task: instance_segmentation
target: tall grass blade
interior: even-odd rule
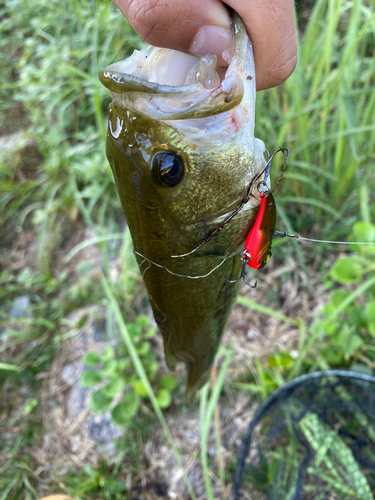
[[[157,401],[156,396],[153,390],[143,366],[137,351],[130,336],[116,299],[115,298],[109,284],[104,275],[102,275],[101,282],[105,293],[117,322],[120,332],[120,334],[128,350],[137,374],[142,382],[147,392],[149,399],[162,427],[168,442],[172,449],[177,463],[181,469],[185,483],[193,500],[197,500],[190,481],[184,469],[179,452],[176,446],[162,411]]]

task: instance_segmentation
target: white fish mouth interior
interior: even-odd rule
[[[198,58],[175,50],[158,48],[150,46],[147,46],[140,51],[136,50],[130,58],[115,64],[111,66],[111,70],[121,73],[126,73],[141,79],[156,83],[160,85],[177,86],[190,85],[200,83],[205,89],[211,89],[219,86],[224,76],[223,72],[224,68],[216,69],[216,63],[217,59],[215,55],[211,54]],[[219,73],[221,74],[222,78],[220,78]]]

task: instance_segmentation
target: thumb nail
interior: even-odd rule
[[[227,64],[222,57],[223,52],[233,47],[233,35],[232,31],[216,26],[205,26],[200,29],[196,35],[190,48],[190,53],[198,57],[201,57],[208,54],[215,54],[217,57],[217,66],[227,66]]]

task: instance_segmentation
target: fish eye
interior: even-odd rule
[[[165,186],[171,187],[175,186],[179,184],[183,178],[185,170],[184,163],[182,159],[177,153],[171,152],[160,152],[155,155],[152,160],[152,169],[155,175],[159,182]]]

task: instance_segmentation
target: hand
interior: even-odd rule
[[[152,45],[169,48],[200,56],[214,52],[218,57],[218,65],[226,65],[221,56],[223,51],[232,46],[232,35],[229,12],[220,0],[113,0],[141,38]],[[297,63],[297,49],[294,18],[293,0],[229,0],[225,2],[242,17],[253,44],[255,62],[257,91],[279,85],[291,75]]]

